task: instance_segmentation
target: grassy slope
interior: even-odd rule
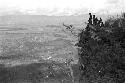
[[[51,83],[53,83],[54,80],[56,82],[54,83],[59,83],[64,80],[68,82],[65,83],[69,83],[71,82],[70,77],[70,75],[69,77],[67,73],[68,73],[67,67],[66,69],[63,65],[62,67],[63,64],[61,64],[54,62],[53,61],[53,66],[50,65],[52,65],[52,63],[46,62],[42,63],[37,63],[27,64],[29,65],[25,64],[12,67],[4,67],[2,64],[0,67],[0,83],[25,83],[23,82],[30,83],[42,83],[44,81]],[[73,68],[78,71],[77,66],[73,66],[77,68]],[[74,74],[78,76],[78,72],[74,72],[76,73]],[[48,68],[51,66],[52,67],[52,69]]]

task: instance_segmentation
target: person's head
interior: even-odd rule
[[[91,15],[91,13],[88,14]]]

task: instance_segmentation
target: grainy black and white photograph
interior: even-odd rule
[[[0,83],[125,83],[125,0],[0,0]]]

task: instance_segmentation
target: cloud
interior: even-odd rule
[[[117,6],[117,8],[120,7],[118,8],[123,7],[125,7],[125,0],[107,0],[107,3],[106,4],[110,6]]]
[[[116,4],[121,0],[107,0],[107,3],[110,4]]]
[[[102,10],[104,10],[111,14],[118,14],[125,11],[125,0],[107,0],[105,6],[106,7]]]
[[[117,12],[125,10],[125,0],[0,0],[0,8],[2,8],[2,7],[6,9],[6,11],[10,11],[11,13],[11,10],[15,10],[15,8],[17,8],[16,11],[27,12],[31,14],[31,13],[35,14],[39,13],[37,14],[53,14],[51,15],[58,14],[62,14],[60,15],[65,14],[84,13],[90,11],[95,13],[100,11],[101,12]],[[3,12],[4,12],[4,10],[0,11]]]

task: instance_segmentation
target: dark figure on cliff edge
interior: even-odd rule
[[[90,12],[89,14],[90,16],[88,21],[90,25],[91,23],[92,25],[92,16]]]

